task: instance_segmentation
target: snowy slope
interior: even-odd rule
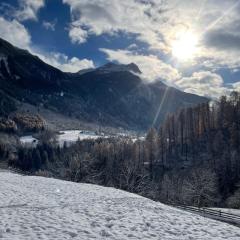
[[[92,239],[96,239],[100,240],[105,239],[113,240],[118,239],[149,239],[164,240],[199,239],[206,240],[217,239],[240,240],[240,229],[227,224],[211,220],[160,204],[139,196],[111,188],[106,188],[93,185],[73,183],[54,179],[24,176],[6,172],[0,172],[0,239],[16,240],[55,239],[59,240],[64,239],[79,239],[83,240]]]

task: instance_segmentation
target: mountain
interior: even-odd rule
[[[13,46],[4,40],[0,39],[0,78],[4,79],[18,87],[23,88],[35,90],[40,88],[43,89],[49,89],[54,90],[58,88],[63,81],[67,78],[67,74],[63,73],[59,70],[45,63],[36,56],[31,55],[28,51],[17,48]]]
[[[147,83],[141,79],[141,72],[137,65],[133,63],[125,65],[110,63],[95,69],[91,69],[83,70],[77,73],[65,73],[43,62],[42,60],[26,51],[13,46],[5,40],[0,39],[0,91],[1,95],[21,103],[29,103],[36,106],[40,106],[65,115],[78,118],[78,119],[103,125],[119,126],[130,129],[147,129],[154,123],[157,125],[164,120],[166,114],[177,111],[180,108],[192,106],[199,103],[209,101],[206,98],[184,92],[168,86],[161,82]]]
[[[112,62],[108,63],[103,66],[98,68],[98,72],[103,74],[117,72],[130,72],[138,74],[141,74],[141,72],[137,65],[133,63],[128,64],[124,65],[124,64],[119,65],[121,64],[110,63]]]

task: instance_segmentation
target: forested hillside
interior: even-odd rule
[[[180,195],[181,201],[202,205],[212,203],[219,204],[230,196],[233,196],[227,201],[231,206],[235,205],[233,193],[237,199],[239,196],[238,183],[240,179],[240,94],[233,91],[231,95],[228,99],[225,95],[217,103],[202,104],[193,108],[184,109],[177,114],[169,116],[157,132],[153,129],[149,132],[147,140],[150,144],[150,156],[149,160],[152,171],[153,179],[157,176],[155,165],[163,167],[167,172],[164,177],[162,187],[167,188],[167,195],[160,196],[169,201],[176,201]]]
[[[134,141],[125,137],[80,141],[69,147],[65,146],[61,148],[54,143],[55,141],[49,137],[43,139],[36,148],[28,148],[20,147],[14,155],[9,153],[6,146],[2,145],[0,150],[8,160],[10,165],[26,171],[35,172],[41,175],[58,177],[78,182],[86,182],[119,188],[171,204],[189,204],[197,206],[221,206],[240,207],[240,143],[240,94],[234,91],[230,97],[222,97],[218,102],[201,104],[196,107],[183,109],[176,114],[168,116],[165,122],[157,129],[150,129],[145,140],[138,140]]]

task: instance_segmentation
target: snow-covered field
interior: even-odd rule
[[[74,143],[79,140],[90,139],[96,139],[101,137],[103,137],[92,132],[86,132],[79,130],[68,130],[66,131],[61,131],[59,135],[58,136],[57,140],[58,140],[60,146],[63,146],[65,141],[66,142],[68,146],[69,145],[73,143]]]
[[[67,131],[62,131],[58,134],[57,135],[57,140],[59,144],[62,147],[66,142],[67,146],[68,146],[78,141],[79,138],[79,140],[90,139],[96,139],[105,136],[102,136],[98,135],[93,132],[88,131],[76,130],[65,130]],[[24,136],[20,137],[20,141],[23,145],[27,146],[34,147],[37,145],[38,141],[37,139],[30,135],[28,136]]]
[[[68,146],[78,141],[78,140],[91,139],[106,138],[110,137],[110,135],[98,135],[95,133],[91,131],[77,130],[67,130],[63,131],[60,131],[58,135],[57,133],[57,140],[60,147],[62,147],[66,142],[67,146]],[[38,141],[37,139],[30,135],[28,136],[24,136],[20,137],[20,141],[23,145],[31,147],[35,147],[37,145]],[[142,140],[146,139],[144,137],[136,138],[135,136],[131,136],[126,134],[120,134],[120,133],[116,135],[111,136],[113,137],[120,137],[118,136],[125,137],[131,137],[132,139],[132,141],[136,141],[137,139]]]
[[[236,240],[240,240],[240,229],[227,224],[208,219],[167,206],[133,194],[111,188],[106,188],[94,185],[74,183],[60,180],[37,177],[23,176],[7,172],[0,172],[0,239],[19,240],[52,239],[56,240],[69,239],[89,240],[87,239],[108,240],[140,239],[149,240],[155,239],[158,240],[179,240],[184,239],[203,240],[220,239]]]
[[[23,145],[32,146],[36,146],[38,142],[38,140],[32,136],[30,135],[28,136],[24,136],[20,137],[19,141],[20,139],[20,141]]]

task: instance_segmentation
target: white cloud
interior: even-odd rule
[[[240,81],[237,82],[232,84],[231,83],[232,90],[239,91],[240,91]]]
[[[48,53],[42,51],[33,46],[31,42],[31,38],[30,34],[24,26],[16,20],[9,21],[1,17],[0,18],[0,37],[8,41],[17,47],[26,49],[35,55],[39,57],[45,62],[63,71],[70,72],[76,72],[83,69],[90,68],[94,68],[94,64],[92,60],[84,59],[80,59],[76,57],[69,58],[69,57],[61,53],[52,52]]]
[[[80,27],[71,26],[70,30],[69,31],[69,35],[71,39],[72,43],[76,43],[80,44],[86,42],[86,40],[88,36],[88,35],[87,31],[84,30]]]
[[[239,52],[240,54],[240,17],[239,13],[240,7],[240,0],[227,0],[229,1],[221,0],[199,1],[186,0],[182,1],[177,4],[175,0],[168,2],[173,2],[172,7],[176,14],[170,14],[167,16],[168,20],[162,32],[167,43],[170,43],[181,27],[187,30],[191,30],[197,34],[199,38],[199,51],[194,63],[196,65],[209,68],[213,71],[220,68],[230,68],[232,69],[240,67]],[[169,22],[172,22],[172,27],[169,27]]]
[[[212,0],[208,1],[186,0],[181,1],[177,0],[163,1],[165,0],[151,0],[147,1],[137,0],[90,0],[63,0],[63,3],[70,5],[72,20],[69,35],[73,43],[81,43],[86,42],[88,36],[106,34],[112,35],[122,32],[136,35],[136,39],[148,44],[149,50],[160,52],[166,54],[171,54],[171,44],[174,40],[178,32],[189,30],[196,33],[199,37],[199,53],[194,62],[194,64],[202,65],[214,69],[221,67],[228,67],[233,68],[240,67],[240,62],[236,56],[236,52],[240,52],[240,46],[237,41],[240,39],[240,17],[239,12],[240,8],[240,4],[239,0]],[[222,37],[214,36],[214,32],[220,32]]]
[[[130,44],[127,48],[129,50],[133,50],[138,48],[137,44],[133,43],[134,44]]]
[[[190,77],[185,77],[178,80],[175,83],[178,87],[186,92],[187,92],[204,96],[217,98],[229,92],[228,88],[224,87],[224,82],[221,76],[215,73],[210,72],[206,71],[201,71],[203,72],[196,72]]]
[[[107,54],[107,59],[110,61],[116,61],[123,64],[127,64],[133,62],[137,64],[142,72],[141,78],[145,79],[148,81],[153,81],[159,79],[163,80],[169,85],[177,88],[183,91],[207,97],[218,98],[223,95],[228,94],[235,89],[240,89],[240,83],[232,84],[234,85],[225,86],[223,80],[221,76],[215,73],[208,71],[203,71],[195,72],[189,77],[183,77],[179,71],[170,65],[163,62],[157,57],[153,55],[141,55],[133,52],[129,50],[122,50],[100,49],[103,52]]]
[[[92,60],[84,59],[80,59],[76,57],[69,58],[69,57],[64,54],[51,52],[50,54],[42,53],[38,54],[39,57],[45,62],[65,72],[73,72],[71,73],[77,72],[82,69],[95,68],[94,62]]]
[[[180,89],[183,91],[203,96],[217,98],[222,95],[230,93],[230,91],[237,88],[240,89],[240,84],[233,86],[224,87],[224,82],[221,76],[215,73],[208,71],[203,71],[195,72],[189,77],[183,77],[179,71],[170,65],[165,63],[158,58],[154,55],[141,55],[133,52],[129,50],[121,50],[99,49],[103,52],[107,54],[107,59],[110,61],[116,61],[123,64],[127,64],[133,62],[137,64],[143,73],[141,78],[146,79],[148,81],[153,81],[159,79],[163,80],[169,85]]]
[[[149,81],[153,81],[157,79],[161,79],[165,80],[170,84],[181,77],[181,75],[178,71],[178,70],[174,68],[170,65],[165,63],[157,57],[154,55],[141,55],[133,52],[129,50],[114,50],[101,48],[100,51],[101,51],[107,54],[107,59],[110,61],[116,61],[123,64],[127,64],[132,62],[136,63],[139,67],[142,73],[143,73],[141,77]]]
[[[38,19],[37,16],[38,11],[45,5],[45,0],[19,0],[19,9],[16,10],[14,16],[20,21],[30,20],[34,20],[36,21]]]
[[[92,35],[98,36],[102,34],[115,35],[121,33],[128,34],[133,34],[137,40],[147,43],[147,48],[144,54],[136,53],[137,49],[135,44],[124,50],[99,49],[107,55],[108,60],[126,64],[134,61],[140,68],[143,73],[143,77],[149,80],[162,79],[166,80],[168,84],[175,85],[186,91],[207,96],[218,96],[232,88],[239,88],[238,83],[225,88],[222,77],[213,72],[219,68],[229,68],[234,70],[239,68],[240,66],[238,40],[240,39],[240,17],[239,13],[240,7],[237,0],[208,0],[210,1],[185,0],[181,1],[175,0],[166,1],[162,0],[90,0],[63,0],[64,3],[70,6],[72,20],[69,26],[69,37],[73,43],[82,44]],[[37,20],[38,11],[44,6],[45,0],[19,0],[19,8],[15,13],[15,20],[10,21],[0,17],[0,36],[8,40],[17,46],[29,49],[33,53],[40,53],[40,57],[50,64],[65,71],[75,72],[83,68],[93,67],[94,63],[90,60],[86,59],[70,58],[60,53],[44,53],[34,50],[31,44],[31,37],[28,31],[19,21],[23,21],[28,19]],[[191,67],[197,66],[198,72],[193,73],[191,77],[182,77],[180,71],[161,59],[171,54],[171,42],[175,39],[177,31],[181,31],[184,29],[191,29],[199,35],[199,49],[201,50],[194,60]],[[53,30],[55,27],[45,22],[45,27]],[[163,56],[160,60],[158,56]]]
[[[46,21],[45,22],[44,20],[42,24],[44,28],[48,30],[55,31],[55,27],[57,23],[57,19],[53,20],[55,21],[48,21],[50,22]]]
[[[19,47],[22,48],[29,49],[29,48],[31,41],[31,37],[28,31],[22,24],[15,20],[9,21],[5,19],[2,17],[0,17],[0,37],[8,41],[14,45]]]
[[[106,34],[113,35],[122,32],[136,34],[139,40],[146,42],[156,48],[163,48],[165,47],[163,43],[159,25],[162,21],[161,13],[162,7],[162,0],[147,1],[147,2],[131,0],[121,0],[123,1],[115,0],[94,0],[90,1],[86,0],[63,0],[63,3],[70,5],[72,21],[69,35],[73,42],[77,43],[81,43],[90,35],[97,35]],[[76,40],[79,33],[80,42]],[[76,29],[80,29],[78,33]]]

